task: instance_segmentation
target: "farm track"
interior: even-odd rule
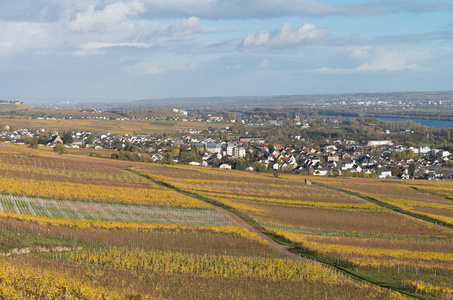
[[[127,170],[152,181],[162,186],[162,187],[170,189],[187,196],[192,197],[198,200],[201,200],[213,208],[216,209],[223,215],[232,221],[233,224],[239,227],[243,227],[252,232],[255,232],[258,236],[267,241],[269,245],[273,247],[281,253],[296,259],[308,261],[314,261],[314,260],[301,256],[290,251],[293,247],[288,246],[284,245],[278,243],[253,225],[246,221],[242,218],[236,214],[220,206],[215,204],[215,202],[202,196],[182,191],[178,189],[173,187],[167,183],[155,180],[151,177],[139,173],[131,170]]]
[[[312,261],[311,259],[303,257],[292,252],[289,250],[293,249],[292,247],[283,245],[278,243],[265,234],[254,226],[247,222],[243,219],[234,213],[226,209],[216,205],[209,203],[212,207],[217,209],[221,213],[232,221],[236,226],[243,227],[250,231],[258,234],[262,238],[267,241],[269,245],[273,247],[281,253],[282,253],[296,259],[308,261]]]
[[[222,205],[215,201],[195,193],[183,191],[178,188],[173,186],[169,183],[157,180],[148,175],[145,175],[125,167],[125,170],[150,180],[157,184],[187,196],[203,201],[212,207],[216,209],[222,214],[231,220],[235,225],[246,228],[248,230],[255,233],[260,237],[267,241],[269,245],[281,253],[291,258],[303,261],[315,263],[330,269],[343,275],[354,279],[384,288],[392,290],[415,298],[424,299],[424,298],[406,291],[377,283],[366,279],[358,274],[349,271],[341,267],[313,258],[303,256],[292,251],[296,247],[293,247],[281,244],[262,231],[265,230],[252,224],[237,214],[227,209]]]

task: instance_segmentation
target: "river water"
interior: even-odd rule
[[[395,118],[390,118],[380,117],[379,120],[384,121],[405,121],[410,120],[416,123],[419,123],[428,127],[434,128],[449,127],[453,127],[453,121],[440,120],[426,119],[415,119]]]
[[[400,121],[405,121],[410,120],[416,123],[419,123],[428,127],[434,128],[449,127],[453,127],[453,121],[440,120],[430,119],[406,118],[398,118],[382,117],[378,117],[374,116],[374,118],[376,118],[382,121],[393,121],[391,122]],[[358,118],[360,117],[350,116],[343,116],[341,117],[345,119],[354,118]],[[338,117],[336,116],[330,116],[325,115],[320,117],[328,117],[326,118],[334,117]]]

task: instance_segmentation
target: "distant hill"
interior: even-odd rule
[[[118,102],[107,104],[108,109],[133,110],[139,110],[151,108],[167,108],[177,106],[192,107],[197,108],[210,106],[230,108],[249,106],[247,107],[261,106],[259,107],[268,106],[273,107],[284,106],[286,107],[306,105],[315,106],[321,103],[329,103],[341,101],[360,100],[376,101],[383,100],[418,101],[441,100],[453,100],[453,91],[435,91],[431,92],[400,92],[378,93],[360,93],[338,94],[306,95],[284,95],[262,96],[246,96],[224,97],[212,96],[214,97],[190,97],[151,99],[146,99],[121,103]]]
[[[427,102],[433,100],[442,100],[453,101],[453,91],[432,91],[428,92],[400,92],[366,93],[326,94],[296,95],[245,96],[239,96],[223,97],[219,96],[205,97],[183,97],[135,100],[96,100],[90,101],[86,100],[68,101],[61,100],[57,101],[24,101],[25,103],[40,107],[51,107],[89,109],[114,110],[126,111],[131,110],[158,109],[163,109],[167,110],[173,107],[182,107],[186,108],[193,107],[194,109],[210,107],[223,108],[231,108],[276,107],[298,107],[305,106],[318,107],[342,101],[374,101],[397,100],[403,102],[407,101],[420,102]]]

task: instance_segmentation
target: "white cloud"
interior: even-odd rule
[[[237,76],[248,76],[252,71],[266,79],[272,77],[284,87],[298,81],[291,75],[306,77],[306,69],[318,73],[336,74],[335,81],[347,87],[350,77],[366,80],[380,78],[396,78],[394,85],[405,80],[416,86],[412,78],[432,78],[426,82],[448,81],[448,72],[453,66],[453,53],[446,53],[445,47],[451,46],[453,27],[440,28],[439,23],[446,24],[451,22],[445,14],[439,15],[439,20],[429,25],[429,15],[423,13],[419,26],[392,31],[389,25],[371,31],[368,27],[358,31],[364,38],[357,37],[350,25],[355,19],[350,16],[345,24],[335,23],[339,18],[324,18],[322,27],[337,26],[334,31],[346,36],[333,36],[326,30],[312,24],[294,23],[303,18],[285,18],[293,24],[273,25],[281,19],[267,19],[286,16],[367,15],[394,12],[393,22],[398,22],[398,10],[428,12],[430,5],[439,8],[442,1],[446,12],[452,0],[440,1],[412,0],[346,1],[363,4],[343,5],[336,2],[299,0],[38,0],[27,1],[27,7],[17,1],[0,1],[0,62],[4,88],[10,88],[10,93],[15,94],[11,83],[20,82],[21,87],[16,90],[27,90],[28,86],[37,86],[33,72],[39,73],[41,79],[50,78],[70,82],[78,82],[80,78],[90,78],[91,72],[111,78],[112,82],[124,82],[123,78],[147,78],[146,74],[158,74],[164,91],[164,80],[169,80],[166,84],[173,87],[175,81],[194,82],[199,75],[200,85],[193,85],[200,89],[205,88],[205,78],[220,86],[214,79],[231,76],[231,81],[225,80],[225,85],[238,83]],[[141,88],[125,87],[124,92],[134,93]],[[223,26],[242,27],[239,32]],[[143,90],[147,89],[149,82],[143,79]],[[18,81],[11,79],[12,74],[17,74]],[[324,77],[312,75],[313,81]],[[262,28],[261,32],[249,28]],[[253,78],[253,82],[259,82],[260,78]],[[414,2],[420,5],[409,8]],[[349,72],[352,76],[340,76]],[[105,92],[99,87],[99,95]],[[42,90],[44,95],[50,91]],[[266,87],[271,84],[259,84]]]
[[[290,23],[284,23],[279,30],[268,32],[259,32],[255,34],[248,34],[242,43],[244,47],[259,47],[280,48],[296,46],[305,43],[311,42],[325,38],[328,35],[327,30],[321,29],[310,23],[305,23],[302,27],[294,28]]]
[[[55,28],[51,25],[43,23],[23,22],[0,22],[0,27],[2,28],[0,31],[0,53],[7,54],[16,54],[30,48],[40,48],[40,49],[56,47],[57,41],[55,40],[56,32]]]
[[[317,16],[337,12],[338,8],[332,5],[328,5],[312,0],[247,0],[235,1],[213,0],[143,0],[147,5],[154,16],[162,16],[166,17],[173,16],[179,16],[196,15],[203,18],[246,18],[250,17],[255,18],[265,18],[288,15],[296,15]]]
[[[170,29],[171,28],[174,30],[182,30],[188,28],[190,28],[199,27],[201,23],[199,18],[194,16],[193,16],[189,18],[185,18],[170,25]]]
[[[411,71],[419,71],[424,69],[421,66],[425,61],[430,59],[434,56],[432,50],[413,48],[415,49],[402,49],[391,47],[380,47],[376,48],[372,47],[363,47],[353,51],[352,56],[364,61],[361,65],[357,67],[357,71],[374,72],[381,72],[385,71],[390,72],[410,70]]]
[[[81,48],[83,49],[77,50],[74,54],[75,56],[79,56],[92,55],[104,53],[106,52],[101,52],[98,50],[109,48],[119,47],[140,48],[149,48],[153,45],[152,44],[146,43],[140,43],[134,42],[130,43],[126,42],[120,43],[116,43],[96,42],[91,42],[84,45]]]
[[[210,18],[214,19],[223,18],[269,18],[287,16],[309,16],[313,17],[333,15],[353,15],[364,16],[389,14],[401,12],[418,13],[436,11],[453,11],[453,3],[446,1],[397,0],[377,1],[362,1],[358,4],[324,4],[323,1],[305,0],[221,0],[142,0],[149,7],[150,16],[169,17],[183,17],[189,15],[195,15],[202,18]]]
[[[198,69],[207,62],[202,58],[197,60],[192,57],[184,57],[184,56],[176,58],[163,55],[156,60],[156,57],[151,58],[149,62],[144,61],[138,65],[133,66],[130,68],[131,72],[136,72],[148,74],[159,74],[175,72],[190,72]],[[158,60],[158,63],[154,62]]]
[[[176,34],[191,32],[199,32],[201,29],[201,22],[199,18],[193,16],[188,18],[184,18],[167,25],[159,25],[154,28],[149,28],[152,35],[170,36]]]
[[[28,21],[53,20],[60,18],[63,11],[70,11],[73,17],[75,12],[79,12],[79,21],[88,21],[95,17],[106,18],[110,16],[121,18],[126,10],[124,6],[132,7],[134,3],[142,3],[147,10],[146,17],[150,19],[161,18],[180,18],[194,15],[202,19],[239,18],[253,18],[260,19],[290,16],[303,16],[318,17],[334,15],[361,16],[391,14],[405,12],[418,14],[437,11],[442,12],[453,12],[453,3],[449,0],[386,0],[374,1],[366,0],[345,2],[359,2],[355,4],[344,4],[345,1],[328,1],[333,4],[327,4],[323,1],[307,0],[77,0],[49,0],[7,1],[0,1],[0,19]],[[143,7],[138,7],[140,13],[145,13],[140,9]],[[103,8],[104,4],[110,4]],[[95,11],[97,7],[100,11]],[[92,5],[90,9],[86,8]]]
[[[267,68],[269,67],[269,63],[268,59],[264,59],[260,62],[259,67],[262,68]]]
[[[356,66],[349,68],[338,68],[322,67],[311,71],[315,73],[329,74],[352,73],[367,73],[390,72],[413,71],[428,71],[423,65],[426,61],[430,60],[441,54],[432,49],[426,49],[414,48],[404,49],[393,47],[361,47],[359,48],[350,49],[349,55],[352,60],[356,62]]]
[[[95,10],[95,6],[91,5],[83,12],[77,13],[75,19],[69,22],[68,27],[70,30],[78,32],[85,32],[89,31],[102,32],[114,31],[120,28],[132,26],[130,19],[138,15],[138,14],[147,11],[143,3],[138,1],[133,1],[131,2],[119,2],[108,5],[102,10]]]
[[[135,43],[89,43],[83,47],[84,49],[91,50],[103,48],[122,47],[132,47],[143,48],[147,48],[151,47],[151,44],[143,43],[137,43],[133,42]]]
[[[153,67],[149,67],[145,69],[145,73],[152,74],[159,74],[164,73],[167,71],[163,68],[158,66],[151,66]]]
[[[226,68],[229,70],[236,70],[241,68],[242,67],[241,64],[237,64],[232,66],[228,65]]]

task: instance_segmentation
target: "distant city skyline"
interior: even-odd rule
[[[453,72],[453,0],[436,1],[406,0],[384,1],[346,0],[333,1],[291,0],[245,0],[241,1],[211,0],[100,0],[95,0],[0,1],[0,99],[26,101],[36,99],[96,99],[100,100],[219,96],[317,94],[375,92],[452,90],[451,79]]]

